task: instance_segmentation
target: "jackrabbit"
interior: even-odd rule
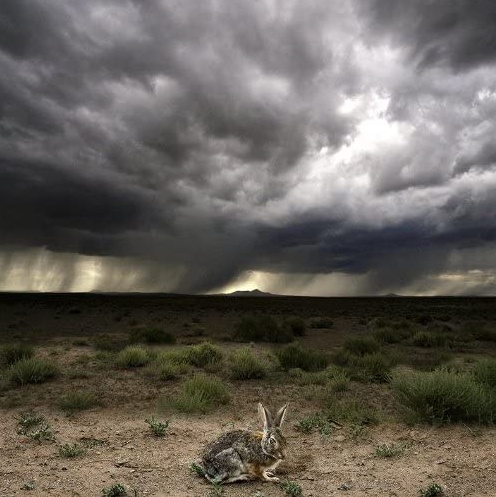
[[[258,407],[259,416],[263,424],[263,431],[253,431],[237,430],[225,433],[216,440],[207,445],[202,456],[202,461],[205,477],[213,483],[227,483],[257,479],[276,482],[280,480],[272,473],[285,457],[286,441],[281,431],[281,427],[283,423],[287,408],[287,404],[282,407],[273,418],[268,409],[259,402]]]

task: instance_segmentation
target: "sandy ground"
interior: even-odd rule
[[[30,385],[0,392],[0,496],[102,496],[102,489],[118,482],[125,485],[129,496],[193,496],[204,497],[216,495],[207,481],[191,473],[189,467],[206,443],[225,431],[235,428],[258,429],[256,405],[260,400],[275,408],[290,401],[285,430],[288,441],[288,458],[277,470],[281,479],[297,482],[303,488],[303,496],[379,496],[418,497],[420,489],[434,482],[442,484],[448,497],[496,496],[496,428],[458,425],[446,427],[410,426],[389,418],[374,426],[368,426],[357,432],[356,427],[345,425],[326,436],[317,433],[303,434],[295,429],[296,422],[319,410],[319,404],[301,386],[271,382],[228,382],[233,402],[207,415],[179,415],[159,410],[158,400],[177,389],[177,381],[156,385],[138,372],[102,368],[91,363],[77,363],[78,356],[96,353],[90,346],[74,346],[74,340],[105,331],[117,334],[149,318],[158,323],[171,321],[184,342],[197,340],[184,323],[194,322],[223,336],[240,309],[223,308],[215,313],[211,308],[193,312],[165,307],[162,315],[153,305],[148,310],[123,308],[118,304],[92,306],[83,303],[74,311],[74,302],[40,306],[35,301],[21,302],[10,301],[0,306],[3,323],[3,341],[8,342],[11,337],[38,344],[40,353],[64,364],[64,374],[57,380],[40,385]],[[97,389],[105,401],[103,405],[67,418],[56,406],[56,399],[70,388]],[[359,319],[352,307],[336,317],[335,331],[313,332],[305,339],[309,345],[332,348],[354,329],[360,331]],[[17,433],[17,416],[28,409],[34,409],[45,416],[54,431],[55,440],[38,442]],[[283,490],[273,483],[251,482],[223,486],[223,496],[284,496]],[[87,454],[78,458],[62,458],[57,450],[63,443],[83,443],[88,447]],[[406,448],[403,454],[391,459],[375,456],[375,447],[385,444],[402,443]],[[152,416],[171,422],[164,438],[154,437],[144,420]],[[374,398],[381,404],[386,386],[360,385],[353,395]],[[300,311],[305,317],[325,314],[325,310],[304,308]],[[366,315],[367,320],[376,313],[373,309]]]
[[[150,415],[149,411],[110,409],[100,409],[70,418],[43,411],[55,430],[57,442],[36,442],[17,434],[13,412],[2,412],[0,427],[2,438],[0,445],[0,496],[30,495],[43,496],[101,496],[102,489],[118,482],[127,486],[130,495],[164,496],[207,496],[212,489],[208,482],[190,473],[189,464],[198,458],[199,447],[233,425],[242,428],[253,426],[251,413],[243,409],[244,422],[222,412],[210,415],[171,419],[170,430],[164,438],[157,438],[150,433],[144,419]],[[279,468],[279,477],[300,483],[304,496],[346,495],[351,497],[366,496],[419,496],[419,490],[434,482],[446,486],[446,496],[457,497],[495,496],[496,480],[495,429],[471,429],[467,427],[433,428],[409,427],[389,424],[371,428],[358,441],[344,428],[325,438],[317,433],[302,435],[293,428],[294,412],[288,414],[286,430],[289,445],[288,458]],[[224,496],[280,496],[285,494],[273,483],[250,482],[233,484],[224,487]],[[75,459],[62,458],[58,455],[57,444],[91,440],[99,441],[84,457]],[[376,456],[374,450],[379,444],[408,443],[406,451],[398,457],[384,459]],[[32,490],[23,489],[26,485],[33,486]]]

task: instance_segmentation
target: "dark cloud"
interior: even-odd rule
[[[480,64],[493,63],[496,59],[496,35],[494,28],[496,21],[496,4],[490,0],[435,0],[402,1],[390,0],[364,0],[361,5],[365,10],[365,15],[374,31],[382,37],[386,36],[391,37],[393,44],[399,42],[422,67],[434,66],[440,63],[446,63],[455,70],[465,70]]]
[[[494,244],[495,148],[496,86],[494,82],[494,8],[490,2],[366,2],[201,1],[45,1],[5,0],[0,6],[0,211],[9,214],[0,218],[3,281],[25,280],[26,289],[37,285],[39,268],[51,275],[46,288],[77,289],[82,262],[100,265],[99,289],[201,292],[224,286],[246,271],[267,271],[300,288],[311,278],[338,273],[362,279],[356,291],[375,293],[403,287],[458,268],[442,254],[466,253]],[[490,288],[490,281],[480,280],[480,288]]]

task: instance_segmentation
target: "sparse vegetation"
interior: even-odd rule
[[[12,384],[21,386],[25,384],[34,383],[43,383],[55,377],[59,374],[59,366],[53,361],[49,361],[45,359],[34,357],[22,359],[14,363],[7,369],[6,376]]]
[[[72,444],[65,444],[59,447],[59,456],[66,458],[72,458],[81,457],[86,454],[87,450],[84,446],[78,443],[74,443]]]
[[[186,349],[186,356],[187,360],[190,364],[200,368],[210,367],[219,363],[222,361],[224,354],[220,348],[208,342],[204,342],[198,345],[191,346]]]
[[[102,490],[102,493],[104,497],[118,497],[126,495],[126,490],[124,486],[118,483],[116,483]]]
[[[283,368],[287,370],[297,368],[299,368],[305,371],[317,371],[326,368],[330,360],[328,354],[317,350],[304,348],[298,344],[290,344],[276,351],[275,354]]]
[[[475,364],[473,372],[475,376],[476,381],[485,385],[489,387],[496,388],[496,359],[488,359],[490,358],[479,361],[477,364]]]
[[[443,487],[438,484],[434,483],[429,485],[426,489],[421,489],[419,492],[421,497],[436,497],[444,495]]]
[[[178,394],[167,400],[164,404],[180,412],[187,413],[195,413],[199,412],[204,413],[208,412],[221,405],[227,404],[230,400],[230,396],[228,391],[221,379],[215,376],[210,376],[203,374],[197,374],[183,383]]]
[[[0,367],[7,367],[12,365],[22,360],[29,359],[34,356],[34,350],[32,347],[22,344],[5,344],[0,347]]]
[[[117,366],[124,368],[136,368],[146,366],[150,361],[150,357],[146,349],[140,346],[128,346],[122,350],[118,353],[115,361]]]
[[[190,369],[187,360],[186,354],[173,351],[161,352],[148,366],[147,371],[148,374],[155,377],[159,380],[166,381],[176,379],[187,373]]]
[[[168,429],[169,425],[169,421],[162,422],[157,420],[152,416],[150,419],[145,419],[145,421],[149,426],[150,429],[155,436],[160,437],[164,437]]]
[[[53,441],[55,437],[51,428],[48,422],[44,416],[39,414],[34,411],[28,411],[21,413],[17,420],[17,433],[37,441]]]
[[[282,327],[288,331],[290,335],[292,335],[295,337],[300,337],[305,336],[306,332],[306,324],[304,320],[298,317],[287,317],[283,322]]]
[[[439,424],[454,422],[494,423],[496,419],[496,397],[487,386],[477,382],[473,374],[467,373],[457,373],[444,369],[428,372],[398,372],[392,376],[391,385],[399,400],[418,421]]]
[[[283,343],[291,342],[294,338],[293,332],[289,327],[280,326],[272,316],[266,315],[260,315],[262,316],[245,317],[240,320],[237,324],[232,338],[237,341],[248,342],[260,342]]]
[[[396,457],[402,455],[405,451],[408,446],[404,443],[397,444],[384,444],[380,445],[375,448],[375,456],[382,458],[391,458]]]
[[[286,480],[288,481],[282,482],[281,481],[280,486],[283,491],[284,491],[286,496],[291,497],[300,497],[304,494],[303,493],[301,486],[297,483],[292,481]]]
[[[99,398],[94,392],[86,390],[74,390],[62,396],[58,403],[58,407],[68,415],[72,415],[83,410],[89,409],[100,404]]]
[[[379,352],[380,348],[380,345],[377,341],[370,337],[354,337],[346,340],[343,345],[343,349],[351,354],[359,356],[363,356],[367,354],[371,354]]]
[[[161,344],[173,344],[177,341],[175,335],[170,332],[158,327],[142,326],[134,329],[129,332],[129,341],[132,343]]]
[[[333,320],[327,317],[315,317],[310,320],[310,324],[309,327],[313,329],[327,329],[331,328],[335,325],[334,324]]]
[[[231,378],[237,380],[243,380],[260,379],[266,377],[268,369],[267,362],[262,359],[257,357],[251,350],[247,348],[239,349],[231,355],[229,365]]]

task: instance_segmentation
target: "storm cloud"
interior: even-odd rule
[[[109,1],[3,0],[0,11],[0,289],[214,292],[263,274],[265,289],[282,293],[345,294],[415,293],[494,294],[496,286],[494,262],[496,192],[496,47],[494,2],[356,0],[349,2],[314,0],[306,2],[278,1],[114,0]]]

